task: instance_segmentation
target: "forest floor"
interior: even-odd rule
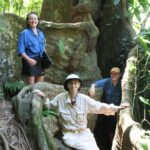
[[[12,102],[7,100],[3,100],[1,101],[0,102],[0,150],[31,150],[31,148],[29,144],[28,140],[22,127],[15,119],[15,116],[13,110]]]

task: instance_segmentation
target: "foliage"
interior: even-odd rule
[[[140,33],[140,36],[138,36],[139,48],[138,54],[137,71],[137,80],[136,87],[137,85],[137,90],[135,94],[136,94],[135,101],[139,101],[139,100],[143,103],[144,107],[144,119],[145,119],[149,120],[150,118],[149,112],[150,108],[150,75],[150,42],[150,34],[148,34],[146,32],[147,31],[149,32],[150,30],[147,30],[143,32]],[[140,118],[139,122],[141,120]],[[147,34],[143,34],[145,33]],[[150,126],[149,127],[150,129]]]
[[[150,13],[149,15],[150,11],[149,9],[150,7],[150,0],[128,0],[129,4],[129,16],[131,20],[131,24],[132,22],[133,27],[137,33],[140,33],[142,29],[148,28],[146,27],[149,25],[150,19],[149,17]]]
[[[144,97],[140,96],[139,98],[141,102],[142,102],[146,105],[149,105],[150,107],[150,104],[149,99],[145,99]]]
[[[7,12],[9,13],[13,13],[23,17],[25,17],[29,12],[34,11],[38,14],[40,14],[40,12],[43,0],[1,0],[0,3],[0,12],[3,13]]]
[[[54,116],[57,117],[58,116],[54,111],[48,110],[44,110],[42,113],[44,117],[50,116]]]
[[[141,122],[141,123],[145,129],[149,128],[150,130],[150,124],[148,120],[150,119],[150,113],[149,115],[150,109],[150,83],[150,25],[149,27],[150,19],[149,17],[150,15],[149,7],[150,9],[150,4],[149,0],[139,1],[141,0],[129,0],[129,14],[133,24],[133,28],[134,28],[137,34],[136,38],[135,36],[135,41],[136,41],[138,45],[137,58],[136,70],[135,81],[135,88],[133,101],[132,103],[134,104],[133,111],[133,115],[136,121]]]
[[[4,86],[4,92],[6,96],[12,96],[10,97],[17,95],[17,94],[25,85],[26,84],[22,81],[7,81],[5,82],[3,88]]]
[[[137,74],[136,76],[137,80],[136,85],[137,89],[135,95],[135,101],[139,102],[138,101],[140,100],[144,105],[144,109],[146,109],[144,113],[148,114],[148,112],[150,109],[150,91],[150,58],[150,37],[149,30],[150,29],[141,31],[137,38],[139,46],[138,54],[137,59],[138,59],[137,66]],[[140,117],[139,120],[140,121],[141,121]]]

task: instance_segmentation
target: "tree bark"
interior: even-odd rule
[[[134,121],[132,114],[132,99],[133,97],[132,92],[134,89],[133,85],[135,81],[134,81],[136,69],[136,65],[137,59],[136,54],[138,49],[137,45],[136,47],[132,49],[128,56],[127,63],[123,77],[122,82],[122,103],[127,103],[131,106],[130,107],[119,112],[119,120],[116,129],[116,133],[113,142],[112,150],[141,150],[145,148],[143,147],[150,147],[149,141],[150,139],[148,140],[145,135],[146,131],[142,129],[141,125],[138,122]]]
[[[123,70],[124,70],[127,57],[131,47],[133,40],[132,40],[135,34],[129,20],[129,16],[127,14],[127,4],[126,0],[121,0],[118,5],[114,5],[112,0],[108,0],[110,1],[103,1],[101,4],[101,16],[97,25],[100,31],[100,35],[99,35],[96,49],[97,53],[97,63],[102,72],[102,76],[105,77],[109,77],[109,72],[112,67],[117,66]]]

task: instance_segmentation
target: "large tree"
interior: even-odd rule
[[[130,149],[138,149],[144,147],[148,147],[146,140],[142,142],[145,133],[147,134],[140,124],[135,121],[142,121],[142,117],[138,117],[142,114],[143,108],[142,104],[138,102],[136,104],[135,96],[138,100],[140,93],[144,93],[142,90],[138,92],[137,87],[143,87],[141,83],[137,84],[136,71],[137,56],[138,48],[134,47],[136,42],[134,39],[135,33],[131,25],[128,7],[129,1],[123,0],[111,0],[107,1],[103,0],[56,0],[58,1],[50,0],[43,0],[41,11],[40,16],[41,22],[40,27],[43,31],[45,33],[47,44],[46,48],[48,53],[52,58],[54,63],[50,70],[47,70],[46,75],[46,81],[56,84],[62,84],[66,75],[72,72],[78,72],[84,80],[86,86],[94,80],[99,78],[108,76],[110,68],[113,66],[117,66],[121,68],[122,72],[124,73],[122,83],[123,95],[122,102],[126,102],[130,104],[130,108],[125,111],[121,111],[113,145],[113,149],[129,149],[125,145],[129,145]],[[22,78],[17,74],[20,67],[19,61],[15,53],[18,34],[22,30],[25,25],[25,20],[14,14],[2,14],[1,17],[0,28],[2,32],[0,33],[1,41],[1,54],[0,59],[3,64],[0,67],[6,76],[2,76],[1,81],[8,78],[17,77]],[[31,119],[26,122],[22,121],[25,125],[29,123],[35,128],[34,132],[37,137],[38,145],[39,149],[46,148],[41,146],[43,144],[50,148],[55,146],[51,132],[46,133],[45,129],[42,125],[41,117],[42,107],[41,109],[42,104],[39,98],[35,97],[33,98],[32,105],[37,105],[37,100],[39,110],[33,108]],[[148,94],[143,94],[141,100],[145,105],[149,103]],[[25,91],[23,98],[24,97],[29,94],[29,98],[33,96],[30,92],[30,87],[25,88],[20,95]],[[134,5],[134,12],[139,16],[139,9],[138,5]],[[149,50],[142,37],[140,46],[147,47],[145,51]],[[149,53],[147,53],[148,58],[146,59],[144,69],[146,67],[149,61]],[[134,132],[139,133],[138,139],[134,140]],[[147,0],[140,4],[146,9],[148,4],[144,6]],[[145,86],[144,91],[148,91],[149,86]],[[18,106],[20,103],[22,96],[18,98]],[[144,80],[144,82],[148,81],[149,77]],[[149,70],[145,74],[149,75]],[[47,139],[51,139],[51,141],[47,141]],[[36,5],[33,10],[36,10]],[[145,24],[143,24],[142,29],[143,29]],[[138,115],[135,113],[139,111]]]

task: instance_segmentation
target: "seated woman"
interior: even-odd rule
[[[107,104],[96,101],[88,96],[83,94],[79,93],[79,91],[82,86],[82,81],[81,79],[78,75],[74,74],[70,74],[72,75],[68,75],[64,83],[64,88],[67,92],[59,94],[52,100],[50,102],[49,100],[43,92],[38,90],[34,90],[33,92],[38,94],[39,95],[44,99],[46,107],[53,110],[59,114],[59,120],[61,127],[63,135],[63,142],[68,146],[72,148],[85,150],[89,150],[93,149],[95,150],[99,150],[99,149],[94,138],[94,137],[89,128],[87,128],[87,114],[89,113],[98,114],[113,115],[121,109],[126,108],[126,105],[114,106],[116,105],[111,104]]]

